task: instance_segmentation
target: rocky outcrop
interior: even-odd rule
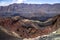
[[[58,29],[58,28],[60,28],[60,27],[59,27],[60,25],[59,24],[60,24],[60,16],[59,15],[47,20],[47,22],[45,21],[45,22],[36,21],[31,19],[30,21],[29,19],[23,19],[24,18],[18,17],[17,15],[16,17],[0,18],[0,28],[3,31],[12,36],[14,36],[19,38],[34,38],[40,36],[46,35],[51,33]],[[45,25],[49,23],[49,25]],[[48,20],[50,20],[49,22]],[[52,22],[50,23],[50,22]],[[45,23],[47,23],[45,24]],[[41,25],[43,25],[41,26]]]

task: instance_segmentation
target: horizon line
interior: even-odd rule
[[[11,3],[13,4],[6,5],[2,5],[3,6],[8,6],[14,4],[48,4],[52,5],[56,4],[60,4],[60,3]],[[0,6],[1,6],[1,5],[0,5]]]

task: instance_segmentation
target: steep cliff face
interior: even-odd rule
[[[34,17],[38,16],[38,17],[42,15],[49,14],[59,14],[60,12],[60,4],[52,4],[54,5],[48,4],[27,4],[21,3],[23,4],[12,4],[8,6],[0,6],[0,15],[4,16],[5,15],[6,16],[11,15],[11,16],[17,13],[17,14],[21,15],[25,17]]]
[[[60,27],[59,23],[60,25],[60,16],[56,16],[52,18],[47,20],[47,21],[44,22],[32,20],[26,19],[24,19],[18,16],[14,17],[6,18],[0,18],[0,27],[1,25],[0,29],[10,35],[20,38],[34,38],[40,36],[46,35],[52,33],[52,32],[57,30],[59,27],[60,29],[59,25]],[[42,24],[46,26],[41,26]],[[48,24],[49,23],[49,25],[45,25]],[[49,22],[49,20],[50,20],[50,21]]]

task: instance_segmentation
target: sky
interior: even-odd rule
[[[23,3],[34,4],[49,4],[60,3],[60,0],[0,0],[0,6],[6,6],[10,4],[17,3]]]

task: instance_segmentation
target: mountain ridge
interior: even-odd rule
[[[51,14],[55,15],[56,14],[60,14],[60,3],[54,4],[25,4],[23,3],[19,4],[13,3],[15,4],[12,4],[8,6],[0,6],[0,15],[4,15],[3,16],[7,14],[8,15],[14,15],[15,14],[20,15],[26,17],[40,17],[42,15],[43,16],[47,14]]]

